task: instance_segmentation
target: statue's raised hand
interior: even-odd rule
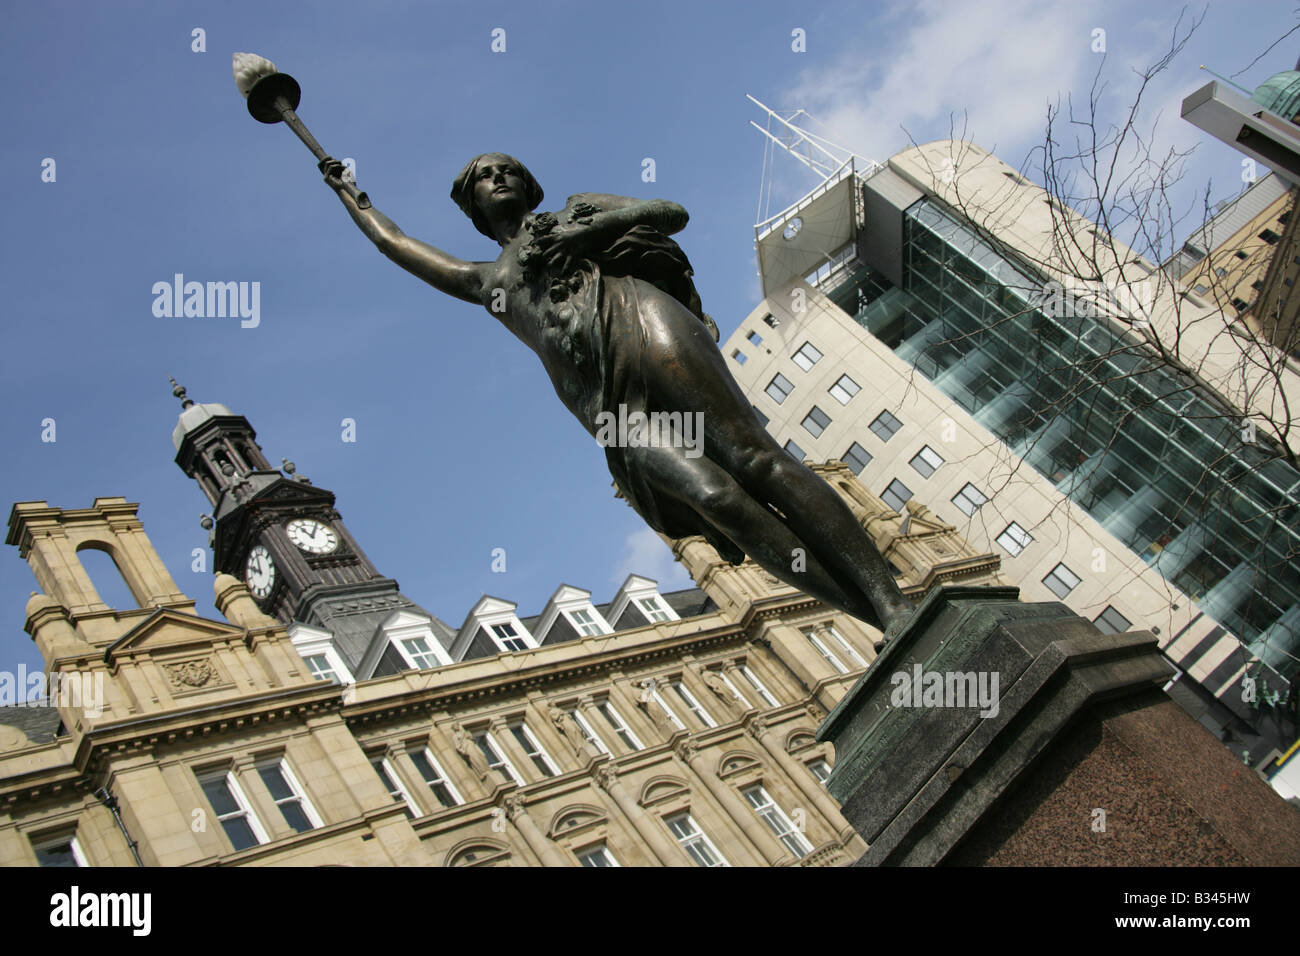
[[[327,156],[318,163],[318,167],[323,174],[325,183],[337,192],[347,187],[345,177],[347,167],[343,162]]]

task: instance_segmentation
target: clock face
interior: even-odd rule
[[[273,586],[275,578],[275,570],[273,560],[265,547],[259,545],[250,552],[246,567],[246,583],[251,593],[255,598],[262,599],[269,595]]]
[[[338,536],[329,525],[313,519],[295,519],[286,525],[286,531],[291,542],[306,553],[323,554],[334,551],[338,546]]]

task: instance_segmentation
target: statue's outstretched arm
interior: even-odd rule
[[[342,174],[344,167],[341,162],[328,158],[320,163],[327,184],[333,188],[356,224],[383,254],[408,271],[445,293],[468,302],[481,304],[485,270],[490,264],[461,260],[406,234],[390,219],[373,206],[363,209],[343,186]]]
[[[583,193],[579,198],[602,211],[591,216],[592,225],[611,238],[617,237],[636,225],[648,225],[668,236],[683,229],[689,221],[689,215],[683,206],[671,201],[659,199],[643,200],[609,194]]]

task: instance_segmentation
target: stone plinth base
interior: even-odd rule
[[[908,627],[883,653],[828,717],[818,734],[836,747],[836,765],[827,785],[847,819],[871,846],[857,865],[1300,865],[1300,815],[1161,691],[1174,673],[1148,631],[1108,636],[1061,604],[1021,604],[1014,588],[949,587],[930,592]]]

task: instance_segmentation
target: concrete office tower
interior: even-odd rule
[[[803,199],[757,228],[757,248],[764,298],[723,346],[733,372],[776,439],[800,459],[844,461],[891,508],[918,501],[960,530],[976,550],[996,551],[1025,601],[1060,600],[1107,632],[1152,629],[1180,673],[1169,692],[1255,766],[1296,739],[1295,714],[1286,707],[1300,652],[1300,538],[1295,505],[1300,475],[1261,440],[1243,444],[1244,422],[1222,411],[1223,394],[1265,411],[1276,398],[1225,345],[1220,310],[1174,283],[1154,281],[1156,266],[1120,246],[1102,282],[1087,283],[1051,265],[1062,221],[1085,237],[1096,228],[973,143],[937,142],[903,151],[882,165],[845,164]],[[1180,348],[1199,374],[1180,377],[1143,356],[1141,322],[1171,342],[1177,321]],[[1291,408],[1300,400],[1300,380],[1289,367],[1281,375]]]

